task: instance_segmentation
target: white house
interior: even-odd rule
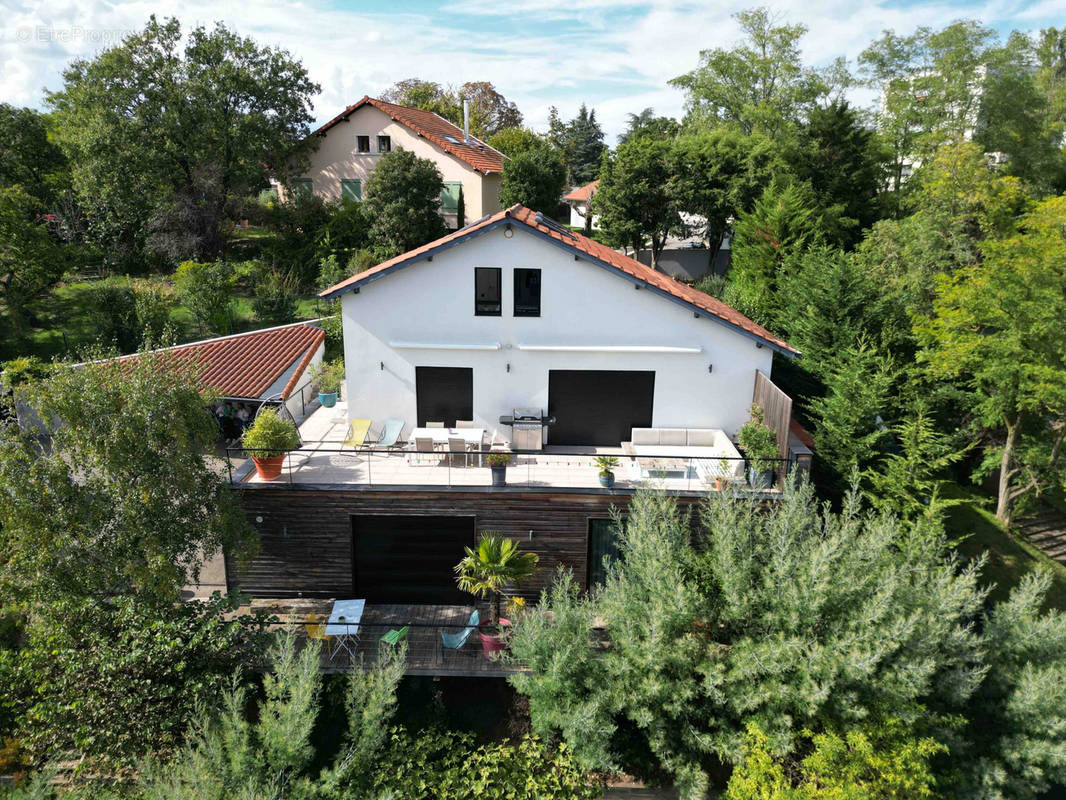
[[[585,228],[592,198],[598,187],[599,179],[590,183],[574,189],[561,199],[570,207],[570,226]],[[598,217],[594,215],[591,221],[591,229],[599,229]]]
[[[450,228],[462,227],[465,221],[478,219],[501,209],[499,198],[504,156],[463,129],[432,112],[403,106],[364,96],[314,132],[318,144],[306,173],[292,182],[293,186],[330,199],[346,198],[361,201],[367,180],[383,154],[400,147],[434,162],[442,174],[446,186],[441,198],[441,212]]]
[[[747,419],[758,371],[769,377],[774,351],[793,357],[796,350],[729,306],[521,206],[514,206],[352,277],[324,292],[322,297],[341,298],[349,416],[353,418],[398,418],[420,427],[433,420],[452,426],[459,420],[473,420],[500,441],[511,440],[511,428],[499,420],[516,409],[534,409],[555,421],[544,429],[545,445],[616,447],[630,439],[632,428],[722,429],[731,437]]]

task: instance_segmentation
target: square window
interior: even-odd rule
[[[541,269],[517,268],[514,271],[514,317],[539,317],[541,308]]]
[[[377,137],[378,153],[387,153],[391,151],[391,137],[380,135]]]
[[[501,278],[502,272],[501,268],[479,267],[475,269],[475,316],[501,316],[502,311],[501,288]]]
[[[370,139],[369,135],[360,135],[356,137],[357,139],[357,153],[370,153]]]
[[[341,193],[342,199],[350,201],[361,201],[361,180],[357,179],[341,179]]]

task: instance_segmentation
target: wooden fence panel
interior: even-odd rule
[[[753,398],[753,403],[763,408],[765,424],[776,432],[780,458],[784,459],[788,457],[789,447],[789,437],[792,403],[792,399],[775,385],[765,374],[760,371],[756,370]]]

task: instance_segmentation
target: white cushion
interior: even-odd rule
[[[687,434],[687,444],[690,446],[714,446],[716,443],[716,434],[719,432],[715,429],[688,429]]]
[[[659,445],[687,446],[688,442],[686,429],[664,428],[659,429]]]
[[[632,442],[635,445],[655,445],[659,444],[659,430],[652,428],[633,428],[631,432]]]

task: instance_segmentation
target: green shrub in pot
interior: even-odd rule
[[[270,458],[280,456],[300,446],[301,442],[297,428],[291,421],[280,418],[274,409],[261,409],[252,424],[244,433],[241,440],[243,448],[258,458]]]
[[[759,405],[753,404],[750,409],[750,420],[742,426],[738,432],[738,441],[748,462],[749,474],[749,481],[755,488],[766,488],[772,483],[775,461],[779,455],[776,433],[764,423],[764,411]]]

